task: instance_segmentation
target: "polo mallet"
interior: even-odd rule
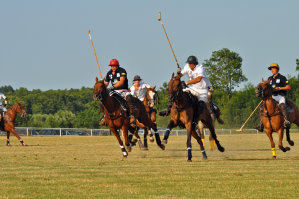
[[[261,101],[253,111],[245,122],[240,129],[237,129],[236,132],[243,132],[243,129],[244,127],[255,112],[261,104],[263,101],[262,99]]]
[[[179,64],[176,57],[173,49],[168,36],[166,32],[166,30],[162,21],[161,16],[161,12],[159,12],[158,17],[158,21],[160,21],[164,31],[169,44],[174,57],[175,61],[177,65],[178,68],[179,66]]]
[[[90,30],[88,30],[89,37],[93,48],[96,59],[97,64],[99,71],[99,72],[101,79],[103,79],[101,73],[99,64],[95,49],[92,39],[90,32]]]

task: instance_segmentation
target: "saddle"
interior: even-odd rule
[[[113,91],[109,91],[109,95],[115,99],[120,105],[122,109],[124,112],[128,112],[129,108],[127,103],[125,99],[118,93],[117,92],[112,90]]]

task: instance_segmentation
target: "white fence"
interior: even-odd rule
[[[114,134],[108,129],[90,129],[68,128],[49,128],[27,127],[17,127],[15,128],[16,132],[20,135],[33,136],[108,136]],[[215,129],[217,135],[218,134],[240,134],[244,133],[257,134],[263,133],[253,129],[243,129],[243,133],[236,132],[237,129]],[[186,135],[186,130],[182,129],[184,130],[172,130],[170,136],[175,136]],[[159,129],[158,131],[161,136],[164,136],[166,129]],[[291,129],[291,133],[298,132],[299,132],[299,129]],[[140,129],[139,134],[139,135],[143,135],[145,131],[141,130]],[[209,134],[209,130],[205,130],[205,135]],[[4,132],[0,132],[0,135],[6,135],[6,133]]]

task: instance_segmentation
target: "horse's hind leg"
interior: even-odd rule
[[[140,138],[140,136],[138,134],[139,128],[137,128],[136,130],[135,128],[134,134],[137,139],[137,140],[140,150],[147,150],[146,146],[145,148],[141,141]]]
[[[147,130],[149,129],[145,128],[144,129],[144,137],[143,135],[144,139],[144,147],[147,148],[148,148],[147,137],[148,133]]]
[[[217,138],[214,127],[212,122],[212,118],[211,118],[210,114],[205,114],[206,116],[205,120],[204,121],[204,122],[209,129],[212,137],[214,139],[218,149],[220,152],[224,152],[225,149],[223,148]]]
[[[290,145],[290,146],[294,146],[294,140],[293,142],[290,138],[290,129],[288,128],[286,128],[286,134],[287,140]]]
[[[279,148],[284,152],[288,151],[291,149],[288,147],[283,147],[282,141],[283,139],[284,127],[282,127],[282,128],[277,131],[277,132],[279,136]]]
[[[191,133],[192,135],[191,128],[191,121],[189,125],[188,123],[186,126],[187,136],[187,141],[186,146],[187,144],[188,159],[187,161],[190,162],[192,162],[192,152],[191,137]]]
[[[11,132],[7,131],[7,144],[5,145],[10,146],[11,146],[10,141],[10,133]]]
[[[204,147],[201,137],[200,138],[194,129],[192,132],[192,135],[197,141],[200,146],[203,157],[203,159],[207,159],[207,157]]]

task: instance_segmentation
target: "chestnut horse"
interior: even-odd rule
[[[171,79],[168,84],[168,98],[172,104],[171,111],[171,118],[164,136],[164,142],[167,143],[168,136],[171,129],[177,126],[185,127],[187,132],[187,143],[188,159],[187,161],[191,162],[192,157],[191,140],[191,134],[195,138],[200,146],[203,157],[203,160],[207,158],[203,144],[201,139],[198,135],[195,129],[195,124],[201,121],[209,128],[212,135],[215,141],[219,151],[223,152],[224,148],[220,144],[215,133],[215,131],[209,111],[205,103],[201,101],[198,102],[197,98],[188,92],[184,92],[181,80],[180,81],[181,75],[176,76],[175,77],[173,73]]]
[[[94,86],[94,91],[93,95],[95,100],[100,100],[104,108],[105,120],[110,129],[116,137],[120,145],[123,155],[123,157],[127,157],[128,153],[123,144],[123,142],[120,137],[119,130],[121,129],[123,133],[126,147],[127,147],[128,151],[131,151],[131,146],[128,139],[128,130],[134,133],[134,129],[130,125],[130,121],[128,112],[123,110],[119,102],[114,98],[110,96],[106,87],[103,80],[99,81],[96,77],[96,82]],[[135,123],[143,128],[146,126],[153,129],[157,131],[156,125],[150,121],[146,114],[146,112],[142,102],[136,99],[136,104],[138,111],[135,116],[140,121]],[[157,143],[162,149],[165,148],[161,143],[160,139],[157,139]],[[135,136],[139,136],[135,134]]]
[[[11,146],[10,141],[10,133],[12,133],[20,142],[23,146],[26,146],[25,142],[22,140],[20,136],[16,133],[15,128],[15,120],[18,112],[23,117],[27,116],[26,115],[26,112],[20,102],[16,102],[13,106],[4,113],[4,117],[1,121],[0,128],[1,131],[3,131],[7,132],[7,146]]]
[[[272,153],[273,158],[276,158],[275,145],[272,135],[273,132],[277,132],[279,136],[279,148],[284,152],[288,151],[291,149],[288,147],[283,147],[282,140],[283,140],[284,126],[284,118],[280,111],[278,107],[278,103],[272,98],[272,92],[273,90],[270,84],[270,80],[266,81],[262,80],[263,81],[257,85],[256,89],[256,93],[257,97],[261,97],[263,100],[263,102],[262,119],[261,119],[264,126],[265,131],[271,143]],[[294,111],[290,113],[290,120],[295,123],[299,126],[299,112],[297,107],[292,103],[292,107]],[[293,141],[289,140],[290,145],[293,145]]]

